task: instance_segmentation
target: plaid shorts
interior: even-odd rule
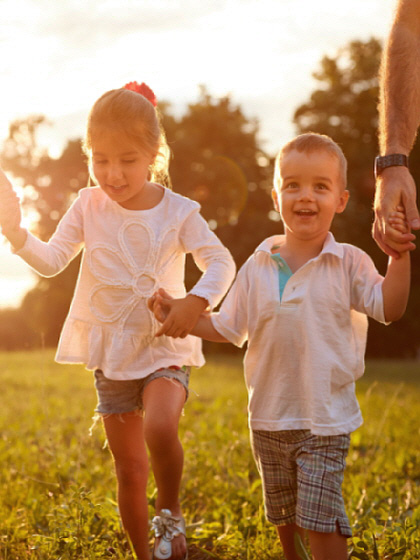
[[[350,439],[348,434],[329,436],[312,435],[309,430],[295,430],[274,432],[254,430],[251,434],[251,441],[254,457],[262,479],[266,517],[272,523],[279,526],[294,523],[305,529],[326,533],[334,533],[337,528],[344,537],[351,537],[352,533],[346,513],[341,488]]]

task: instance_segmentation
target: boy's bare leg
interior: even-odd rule
[[[305,534],[304,530],[293,523],[294,524],[290,524],[281,526],[275,526],[280,539],[286,559],[287,560],[301,560],[301,557],[297,553],[295,547],[295,533],[297,532],[300,536],[303,543],[304,541]]]
[[[314,560],[347,560],[348,556],[347,543],[347,538],[341,535],[338,530],[334,533],[324,533],[313,531],[308,531],[310,547]]]

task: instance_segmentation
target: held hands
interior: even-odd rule
[[[389,226],[398,232],[404,234],[409,232],[409,228],[405,212],[403,206],[397,206],[396,210],[390,213],[388,220]]]
[[[162,323],[161,327],[154,336],[158,337],[164,335],[176,338],[184,338],[189,334],[196,324],[200,316],[209,303],[203,298],[189,294],[185,298],[177,299],[172,298],[165,290],[159,289],[148,301],[148,307],[155,315],[158,321]]]
[[[398,167],[390,167],[384,170],[378,179],[375,196],[375,219],[372,230],[373,237],[381,249],[388,255],[398,259],[401,253],[415,249],[415,236],[410,229],[420,229],[420,219],[418,210],[416,206],[416,185],[407,167]],[[388,220],[397,207],[402,207],[405,213],[407,226],[405,232],[400,228],[394,228]]]

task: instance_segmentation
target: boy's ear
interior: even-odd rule
[[[275,188],[273,188],[271,192],[272,198],[273,199],[274,207],[277,212],[280,212],[279,200],[278,199],[278,194]]]
[[[345,209],[347,205],[350,196],[350,192],[348,190],[344,190],[340,195],[339,201],[337,206],[336,213],[342,213]]]

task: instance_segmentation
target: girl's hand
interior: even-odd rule
[[[2,170],[0,168],[0,225],[4,234],[7,236],[8,232],[13,232],[19,230],[21,221],[21,212],[19,199],[13,189],[11,184]]]
[[[160,322],[163,318],[162,326],[155,335],[157,337],[164,335],[176,338],[184,338],[189,334],[196,324],[201,314],[208,307],[208,302],[203,298],[189,294],[185,298],[177,299],[171,298],[164,290],[160,289],[151,299],[155,298],[153,304],[153,310],[156,317]]]

